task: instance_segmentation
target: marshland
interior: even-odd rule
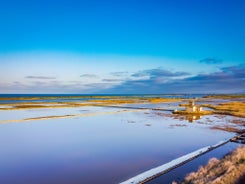
[[[0,183],[69,183],[120,183],[136,175],[196,150],[202,147],[214,144],[222,140],[230,138],[244,131],[245,122],[244,115],[244,96],[231,97],[223,96],[203,96],[196,98],[196,104],[203,106],[211,114],[201,115],[197,119],[189,115],[172,113],[176,108],[183,110],[182,104],[192,100],[193,96],[184,95],[180,96],[171,95],[167,96],[161,95],[126,95],[122,96],[96,95],[46,96],[39,95],[30,97],[26,96],[17,97],[9,96],[0,96],[0,142],[2,149],[0,156],[1,166]],[[226,154],[240,146],[236,143],[228,143],[228,144],[196,160],[191,162],[191,167],[183,166],[157,179],[163,183],[180,182],[188,173],[198,169],[202,165],[206,164],[211,157],[221,158]],[[177,178],[172,175],[175,171],[180,173]]]

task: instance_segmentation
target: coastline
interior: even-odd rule
[[[35,99],[34,97],[30,98],[24,98],[28,101],[23,102],[23,97],[16,101],[15,102],[16,98],[14,98],[15,103],[0,103],[0,111],[11,111],[45,109],[51,109],[89,107],[107,107],[120,108],[124,107],[127,109],[119,110],[115,110],[115,112],[101,112],[97,113],[71,114],[29,117],[21,119],[9,120],[1,120],[0,123],[7,123],[28,122],[26,121],[34,122],[37,120],[45,120],[61,118],[71,118],[81,116],[93,116],[107,114],[114,114],[128,112],[141,111],[145,109],[142,106],[140,110],[130,106],[131,105],[149,105],[153,104],[157,105],[155,109],[151,107],[147,109],[161,111],[168,107],[172,108],[177,105],[188,100],[188,98],[172,98],[146,97],[132,96],[128,97],[122,96],[100,96],[102,97],[96,96],[96,98],[92,98],[81,101],[73,101],[74,98],[72,97],[67,101],[62,101],[63,97],[54,97],[42,98],[40,102],[34,100],[40,100],[40,98]],[[238,133],[243,130],[237,127],[238,124],[241,128],[245,126],[244,115],[244,101],[239,97],[239,102],[233,97],[229,99],[229,102],[225,102],[219,101],[214,98],[206,100],[205,98],[200,99],[198,102],[202,105],[211,109],[212,113],[202,114],[200,116],[210,115],[213,116],[231,117],[238,118],[231,121],[227,124],[211,126],[208,128],[216,130]],[[179,121],[182,121],[185,114],[164,114],[163,112],[162,116],[179,119]],[[214,99],[215,103],[216,104],[206,105],[208,101],[213,102]],[[184,124],[178,124],[179,127],[184,127]],[[44,101],[50,99],[58,101]],[[197,114],[187,114],[195,116]],[[165,106],[163,107],[159,107],[157,106]],[[227,100],[228,98],[224,98]]]
[[[208,163],[204,166],[202,166],[195,172],[193,172],[187,175],[184,180],[181,184],[187,184],[185,183],[194,184],[224,184],[228,183],[233,184],[240,184],[244,183],[245,175],[245,146],[240,146],[238,148],[226,155],[221,159],[214,158],[210,159]],[[178,184],[178,182],[173,182],[173,184]]]

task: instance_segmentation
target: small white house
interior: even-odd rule
[[[200,106],[195,105],[195,101],[193,100],[191,101],[189,101],[189,103],[186,107],[186,111],[192,113],[201,112],[202,111],[202,107]]]

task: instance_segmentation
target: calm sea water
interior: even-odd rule
[[[170,161],[178,157],[198,149],[202,147],[214,144],[224,139],[232,137],[235,134],[221,131],[211,130],[210,127],[214,125],[228,123],[232,117],[224,116],[206,116],[196,121],[191,123],[187,120],[176,119],[172,117],[170,112],[163,112],[148,110],[143,110],[133,111],[129,109],[122,109],[90,106],[92,107],[88,107],[45,109],[13,110],[8,111],[0,110],[0,183],[9,184],[24,184],[28,183],[43,184],[112,184],[121,182],[142,172]],[[67,118],[23,121],[23,119],[28,118],[50,116],[75,115],[77,116]],[[224,150],[220,149],[219,155],[225,154],[228,149]],[[12,120],[20,120],[17,122],[7,123]]]
[[[197,97],[201,97],[206,95],[208,94],[0,94],[0,97],[62,97],[77,97],[75,96],[84,97],[102,96],[137,96],[155,97],[166,97],[170,98],[175,97],[191,97],[189,98]]]

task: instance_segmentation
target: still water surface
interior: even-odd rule
[[[65,183],[74,184],[119,183],[151,168],[158,166],[178,157],[198,149],[205,146],[214,144],[224,139],[230,138],[234,134],[221,131],[210,130],[209,126],[219,123],[225,122],[224,119],[213,116],[207,116],[194,123],[190,123],[185,120],[174,119],[168,115],[168,112],[156,113],[156,111],[146,110],[135,111],[123,111],[117,114],[104,114],[89,116],[76,117],[61,119],[35,120],[26,122],[10,123],[0,124],[0,183],[9,184],[24,184],[28,183],[43,184],[60,184]],[[31,110],[9,111],[1,111],[1,120],[31,117],[36,117],[48,115],[56,115],[73,114],[91,112],[118,112],[117,108],[89,107],[82,107],[80,108],[61,109]]]

